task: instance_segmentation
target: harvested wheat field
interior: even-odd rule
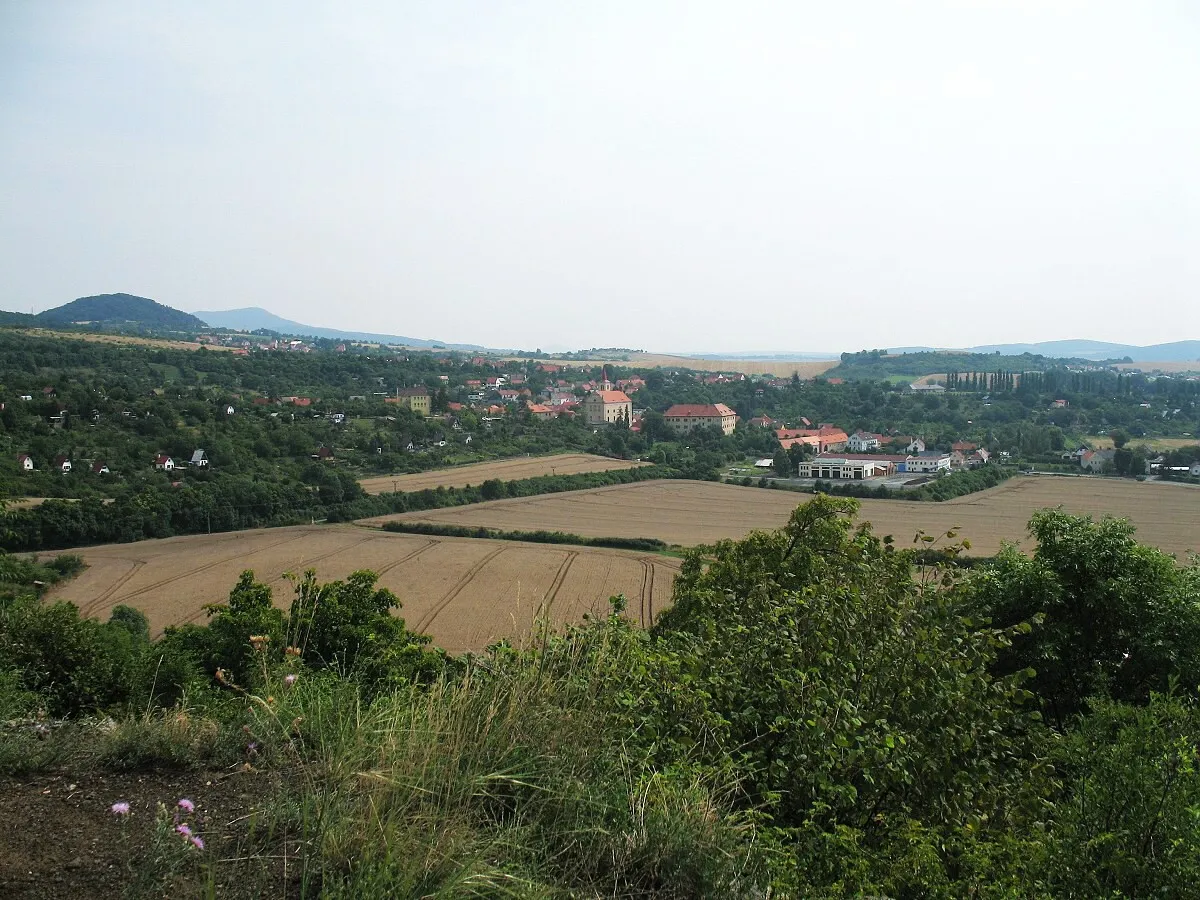
[[[291,599],[291,586],[282,574],[314,568],[321,580],[339,579],[363,568],[380,573],[380,584],[396,593],[404,605],[400,613],[411,628],[430,634],[438,645],[452,652],[481,649],[499,639],[526,640],[539,608],[546,606],[554,623],[578,621],[586,612],[608,613],[608,597],[622,592],[629,600],[628,615],[645,625],[668,603],[680,560],[625,551],[407,535],[347,526],[303,526],[98,546],[77,551],[89,567],[77,578],[57,588],[50,598],[76,603],[84,614],[104,618],[119,603],[145,611],[155,635],[168,625],[204,621],[204,604],[224,601],[243,570],[252,569],[259,580],[273,585],[276,603],[285,609]]]
[[[445,487],[461,487],[480,484],[488,479],[513,480],[550,475],[566,475],[634,468],[649,464],[636,461],[617,459],[581,453],[568,453],[537,457],[524,457],[484,462],[420,473],[391,476],[380,476],[361,479],[359,483],[368,494],[376,494],[395,491],[408,492]]]
[[[684,481],[649,481],[640,483],[381,517],[363,522],[370,525],[393,519],[515,530],[558,530],[589,536],[654,537],[675,544],[690,545],[743,536],[751,530],[780,527],[807,495],[715,483]],[[992,555],[1004,540],[1029,542],[1025,527],[1034,510],[1061,505],[1072,513],[1128,517],[1138,529],[1139,540],[1180,556],[1200,550],[1200,490],[1192,486],[1098,478],[1017,476],[998,487],[943,503],[883,500],[862,500],[861,518],[873,523],[878,534],[894,534],[899,545],[907,545],[918,529],[935,535],[961,525],[961,536],[971,540],[973,554]]]

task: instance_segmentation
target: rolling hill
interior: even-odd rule
[[[158,303],[153,300],[124,293],[117,293],[83,297],[33,316],[30,324],[40,326],[63,326],[81,324],[104,326],[134,326],[153,329],[191,331],[206,329],[206,323],[195,316]]]

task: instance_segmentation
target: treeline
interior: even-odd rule
[[[241,832],[243,817],[209,816],[204,857],[165,871],[153,845],[121,851],[123,864],[155,881],[145,897],[260,877],[285,850],[313,896],[454,896],[497,884],[517,896],[925,898],[1197,897],[1200,880],[1200,762],[1200,570],[1136,542],[1129,523],[1041,511],[1029,523],[1037,547],[1030,555],[1010,548],[973,569],[955,566],[957,536],[931,554],[904,552],[857,521],[855,501],[821,496],[797,509],[785,527],[688,553],[674,586],[674,604],[648,630],[633,626],[614,597],[612,614],[557,631],[542,622],[523,647],[507,641],[463,659],[436,652],[397,615],[400,600],[366,571],[323,585],[310,573],[294,579],[291,606],[279,609],[270,589],[246,572],[204,625],[183,626],[152,641],[140,612],[118,607],[106,623],[81,617],[73,605],[40,603],[34,586],[0,604],[0,723],[0,763],[7,772],[62,768],[73,746],[89,766],[141,771],[157,767],[268,771],[272,787]],[[282,894],[281,885],[249,881],[240,897]],[[92,713],[114,716],[115,729],[73,724]],[[101,798],[77,827],[99,829]]]
[[[6,510],[3,514],[0,547],[11,552],[39,551],[185,535],[303,524],[315,521],[343,522],[372,516],[466,505],[504,497],[521,497],[675,477],[679,474],[669,467],[657,466],[506,481],[493,480],[477,486],[428,489],[416,492],[366,495],[353,477],[344,470],[314,464],[307,472],[304,483],[272,482],[248,478],[229,478],[187,483],[168,491],[148,488],[111,499],[87,498],[80,501],[49,500],[35,507]]]
[[[588,537],[568,532],[540,530],[535,531],[507,530],[426,522],[392,521],[383,524],[382,529],[391,532],[438,536],[476,538],[551,544],[556,544],[656,552],[668,549],[669,545],[662,540],[642,537]]]

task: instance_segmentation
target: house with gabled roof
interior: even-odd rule
[[[17,459],[18,467],[22,472],[30,472],[35,471],[35,465],[31,456],[27,454],[23,453],[18,455]]]
[[[160,455],[155,458],[154,468],[159,471],[171,472],[175,469],[176,465],[174,461],[170,456],[164,455]]]
[[[588,425],[610,424],[622,421],[629,423],[632,419],[632,402],[624,392],[615,390],[597,390],[584,397],[583,405],[585,420]]]
[[[196,449],[189,461],[189,465],[194,467],[203,468],[209,466],[209,460],[205,450],[201,449]]]
[[[72,470],[72,463],[68,456],[60,455],[54,459],[54,468],[63,474],[69,474]]]

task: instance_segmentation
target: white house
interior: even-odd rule
[[[174,470],[175,466],[175,462],[170,456],[161,455],[155,458],[154,467],[156,470],[169,472]]]
[[[209,466],[209,460],[207,457],[206,452],[202,449],[196,449],[189,461],[189,465],[202,468]]]
[[[847,446],[849,451],[859,453],[877,450],[880,446],[880,435],[862,431],[858,431],[849,436]]]
[[[912,454],[924,453],[926,450],[926,443],[919,437],[913,439],[905,448],[906,452]]]
[[[907,457],[905,464],[905,471],[911,473],[935,473],[941,471],[949,471],[951,467],[951,454],[932,451],[923,452]]]
[[[231,405],[227,405],[225,408],[225,413],[227,416],[231,416],[235,414],[235,408]]]
[[[31,472],[35,470],[35,466],[31,457],[27,454],[20,454],[17,458],[19,468],[23,472]]]
[[[1081,468],[1097,473],[1102,472],[1107,468],[1111,466],[1115,455],[1115,451],[1110,449],[1104,449],[1100,450],[1086,450],[1080,457],[1080,462]]]
[[[60,456],[55,459],[54,467],[63,474],[69,474],[72,470],[72,464],[70,459],[65,456]]]
[[[798,463],[798,475],[802,478],[849,480],[860,480],[888,474],[891,466],[887,461],[876,462],[872,460],[847,458],[833,456],[820,455],[811,460],[805,460]]]

